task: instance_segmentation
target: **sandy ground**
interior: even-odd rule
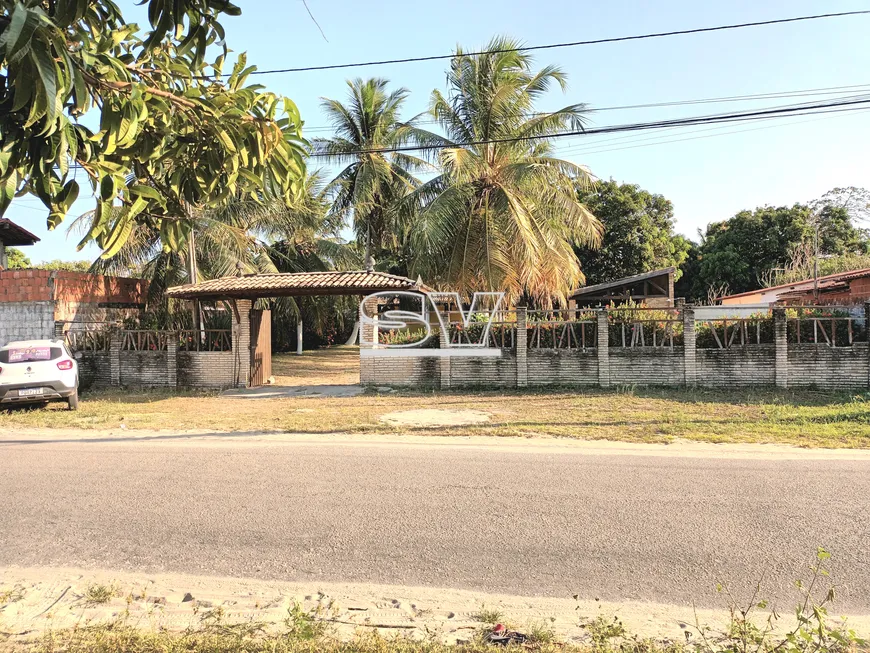
[[[489,422],[490,414],[485,412],[473,410],[414,409],[413,410],[399,411],[388,413],[380,417],[381,421],[390,424],[402,426],[421,427],[456,426]]]
[[[629,632],[659,639],[684,640],[687,632],[694,635],[695,614],[691,607],[635,602],[613,603],[475,593],[461,590],[354,584],[304,584],[196,576],[46,568],[36,569],[0,568],[0,632],[21,640],[37,638],[50,630],[122,620],[145,629],[165,628],[179,631],[218,617],[225,623],[252,621],[281,624],[296,603],[326,622],[332,634],[348,639],[358,632],[377,628],[383,633],[400,633],[414,637],[436,637],[448,643],[470,639],[483,625],[479,619],[480,610],[499,612],[504,623],[519,630],[542,627],[552,630],[562,641],[582,641],[587,635],[582,624],[601,615],[608,620],[618,616]],[[724,610],[697,610],[698,623],[721,629],[728,616]],[[97,584],[112,588],[113,598],[97,606],[86,599],[88,588]],[[860,633],[870,633],[870,616],[848,618],[848,623]]]

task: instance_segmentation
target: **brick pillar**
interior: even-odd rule
[[[64,340],[64,330],[65,322],[61,321],[55,321],[54,326],[54,338],[60,340]]]
[[[376,348],[377,338],[377,321],[379,298],[375,297],[364,300],[360,306],[360,336],[359,340],[361,347],[372,348]],[[375,324],[370,324],[364,323],[362,319],[363,311],[369,316],[374,318]]]
[[[519,388],[528,387],[528,382],[527,340],[527,307],[517,307],[516,312],[516,386]]]
[[[688,387],[695,387],[697,383],[696,346],[695,317],[694,308],[689,306],[683,306],[682,312],[684,331],[684,362],[685,384]]]
[[[773,308],[775,352],[775,376],[776,386],[782,388],[788,388],[788,357],[787,324],[786,313],[784,308]]]
[[[235,372],[233,380],[234,387],[246,387],[250,381],[251,353],[250,314],[253,305],[252,300],[234,300],[234,305],[232,331],[232,344]]]
[[[173,388],[177,387],[177,358],[178,342],[179,338],[177,333],[173,332],[168,334],[167,351],[167,367],[166,371],[167,377],[167,386]]]
[[[607,309],[599,309],[597,312],[597,344],[598,372],[599,386],[603,388],[610,387],[609,345],[609,326]]]
[[[866,338],[868,345],[868,387],[870,387],[870,302],[866,302],[864,306],[865,311],[865,330]]]
[[[449,356],[442,356],[440,359],[440,389],[449,389],[451,386],[451,360]],[[450,334],[439,328],[439,344],[441,349],[446,350],[449,345],[448,339]],[[449,324],[449,319],[447,321]]]
[[[120,369],[120,359],[122,343],[121,333],[117,330],[113,330],[110,335],[109,358],[109,366],[110,370],[109,381],[111,386],[121,386]]]

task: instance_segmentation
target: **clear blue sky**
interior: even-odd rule
[[[228,43],[236,52],[248,51],[249,62],[265,69],[447,53],[457,44],[479,49],[495,34],[510,35],[532,45],[780,18],[798,15],[870,9],[870,3],[857,0],[740,0],[718,3],[689,0],[625,0],[564,2],[505,0],[447,0],[425,4],[388,0],[367,4],[352,0],[307,0],[329,41],[324,41],[300,0],[236,0],[244,12],[240,18],[224,20]],[[634,183],[667,197],[674,203],[678,231],[694,238],[707,223],[727,218],[743,208],[808,201],[836,186],[870,186],[870,113],[864,111],[832,117],[797,117],[769,122],[732,125],[702,132],[695,126],[663,133],[645,132],[619,137],[608,135],[567,140],[559,149],[564,157],[589,166],[596,176]],[[599,107],[870,83],[869,15],[650,40],[543,51],[537,54],[537,64],[558,64],[570,75],[568,93],[552,92],[542,110],[580,101]],[[407,117],[426,109],[431,89],[444,86],[444,61],[260,77],[259,81],[296,101],[312,137],[326,124],[319,108],[319,97],[344,98],[347,76],[382,76],[411,91]],[[37,199],[16,200],[7,215],[44,239],[26,252],[33,260],[93,258],[98,251],[75,252],[75,238],[66,238],[63,228],[49,235]],[[591,116],[593,126],[670,118],[804,101],[810,98],[605,112]],[[73,209],[80,212],[90,208],[81,199]],[[132,1],[118,2],[127,11]]]

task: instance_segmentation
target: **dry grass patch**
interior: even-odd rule
[[[477,391],[369,393],[354,397],[305,397],[255,400],[229,399],[216,393],[112,390],[85,393],[79,412],[72,413],[55,404],[43,409],[16,409],[0,412],[0,429],[13,430],[31,427],[113,430],[121,428],[208,432],[360,433],[567,437],[591,440],[604,439],[634,442],[670,442],[677,438],[714,442],[785,443],[808,447],[870,447],[870,395],[856,395],[766,390],[741,391],[668,389],[602,390]],[[491,417],[486,423],[452,426],[391,425],[381,421],[382,415],[411,408],[458,411],[483,411]]]
[[[359,383],[359,348],[354,346],[337,346],[324,350],[306,351],[300,356],[294,353],[281,353],[273,355],[273,374],[278,385],[353,385]]]

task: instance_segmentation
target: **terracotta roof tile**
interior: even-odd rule
[[[301,295],[358,295],[387,290],[425,290],[425,287],[408,278],[380,272],[354,271],[328,271],[320,272],[258,274],[222,278],[206,281],[193,285],[187,285],[170,288],[166,294],[171,297],[185,299],[250,299],[262,297],[294,296]]]
[[[19,225],[6,218],[0,218],[0,242],[10,246],[25,246],[32,245],[39,241],[40,239]]]

